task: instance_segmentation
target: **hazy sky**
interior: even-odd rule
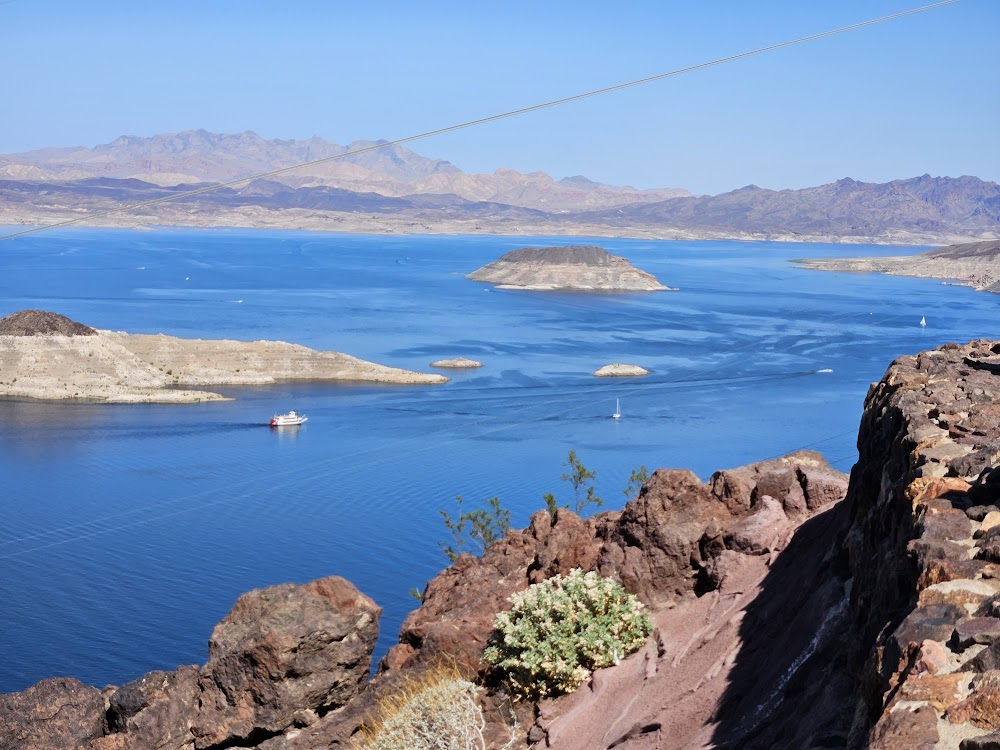
[[[222,133],[253,130],[267,138],[391,139],[686,66],[926,4],[916,0],[705,0],[434,2],[349,3],[332,0],[0,0],[0,154],[56,145],[96,145],[118,137],[201,128]],[[538,113],[412,144],[418,153],[450,160],[468,173],[505,167],[642,187],[676,186],[715,194],[751,183],[776,189],[821,184],[846,176],[878,182],[924,174],[1000,179],[1000,70],[996,54],[1000,17],[999,0],[962,0],[955,4],[866,29]]]

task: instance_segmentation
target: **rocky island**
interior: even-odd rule
[[[896,256],[871,258],[807,259],[794,261],[801,267],[819,270],[836,271],[873,272],[895,275],[951,280],[960,285],[972,287],[980,291],[1000,293],[1000,240],[966,243],[931,250],[912,256]]]
[[[192,388],[223,385],[259,385],[292,380],[355,381],[408,384],[446,383],[449,378],[384,366],[336,352],[319,351],[288,342],[185,339],[162,335],[142,335],[93,329],[55,313],[28,309],[0,319],[0,397],[47,399],[82,399],[113,403],[186,403],[225,399],[217,393]]]
[[[649,273],[637,269],[625,258],[613,255],[598,246],[566,246],[562,247],[530,247],[508,252],[495,261],[467,275],[470,280],[494,283],[503,288],[548,291],[556,290],[625,292],[670,290]]]

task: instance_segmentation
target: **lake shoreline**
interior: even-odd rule
[[[413,217],[319,211],[302,209],[265,210],[255,207],[220,215],[202,216],[168,210],[153,213],[138,211],[130,213],[127,217],[101,216],[93,223],[80,221],[79,228],[119,228],[149,231],[186,228],[314,231],[335,234],[361,234],[398,236],[421,235],[459,236],[466,235],[591,237],[615,239],[678,240],[702,240],[863,245],[939,246],[994,238],[959,234],[900,231],[877,235],[804,234],[793,232],[742,232],[682,229],[667,227],[630,226],[620,227],[597,224],[577,223],[569,225],[556,221],[485,220],[481,219],[430,221]],[[80,219],[78,212],[61,211],[29,213],[0,208],[0,225],[33,227]]]

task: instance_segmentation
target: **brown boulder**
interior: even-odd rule
[[[283,584],[242,594],[228,615],[214,628],[209,644],[210,659],[201,671],[202,703],[193,731],[198,748],[225,743],[234,744],[249,737],[281,732],[295,724],[296,713],[306,710],[326,712],[344,705],[362,690],[369,674],[371,653],[377,638],[380,607],[343,578],[329,577],[301,585]]]
[[[964,696],[963,686],[970,681],[973,675],[959,672],[946,673],[946,674],[910,676],[900,687],[890,705],[890,709],[899,702],[925,702],[937,710],[942,712],[961,701]]]
[[[616,525],[611,528],[602,548],[597,569],[600,574],[620,581],[626,589],[650,607],[659,607],[691,593],[697,572],[704,562],[699,543],[709,529],[729,520],[730,512],[691,471],[659,469],[653,473],[636,498],[626,505]]]
[[[731,526],[726,538],[726,546],[731,549],[748,554],[765,554],[782,546],[783,541],[788,535],[793,527],[778,501],[768,496],[764,496],[758,502],[753,512],[740,518]]]
[[[937,714],[931,707],[923,706],[912,710],[899,709],[885,713],[872,730],[866,750],[934,750],[939,739]]]
[[[798,514],[815,510],[845,497],[848,486],[848,476],[830,467],[818,452],[802,450],[779,458],[715,472],[709,480],[711,492],[724,503],[731,513],[738,515],[747,511],[756,504],[759,498],[766,495],[776,499],[788,514]]]
[[[991,671],[983,674],[973,687],[973,693],[963,701],[951,707],[945,715],[950,723],[971,723],[980,728],[995,731],[1000,729],[1000,672]]]
[[[0,750],[75,750],[104,734],[104,698],[100,690],[69,678],[55,678],[42,681],[20,693],[0,694]]]

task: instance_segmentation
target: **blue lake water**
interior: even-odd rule
[[[621,508],[629,472],[636,467],[689,467],[705,479],[711,472],[807,447],[822,451],[836,468],[849,471],[865,391],[895,357],[950,341],[1000,335],[1000,297],[928,280],[801,271],[787,261],[797,257],[900,254],[901,248],[765,243],[592,240],[682,290],[676,293],[596,295],[502,291],[464,279],[465,274],[517,246],[589,242],[586,238],[396,237],[237,230],[73,230],[0,242],[0,316],[30,307],[56,311],[93,327],[188,337],[285,340],[421,371],[441,357],[466,356],[484,361],[482,369],[454,373],[445,386],[295,385],[218,389],[236,400],[197,406],[109,405],[0,401],[0,692],[18,690],[46,677],[66,674],[97,685],[124,683],[148,671],[204,662],[209,632],[243,591],[272,584],[342,574],[385,608],[376,659],[395,642],[400,622],[416,604],[411,594],[447,563],[437,544],[447,537],[437,509],[454,510],[456,494],[472,505],[498,495],[522,527],[548,490],[570,499],[560,476],[569,449],[598,474],[597,488],[609,508]],[[654,373],[642,379],[598,380],[590,373],[609,362],[639,363]],[[311,417],[300,429],[275,431],[263,426],[270,414],[295,407]],[[624,417],[611,420],[617,397]]]

